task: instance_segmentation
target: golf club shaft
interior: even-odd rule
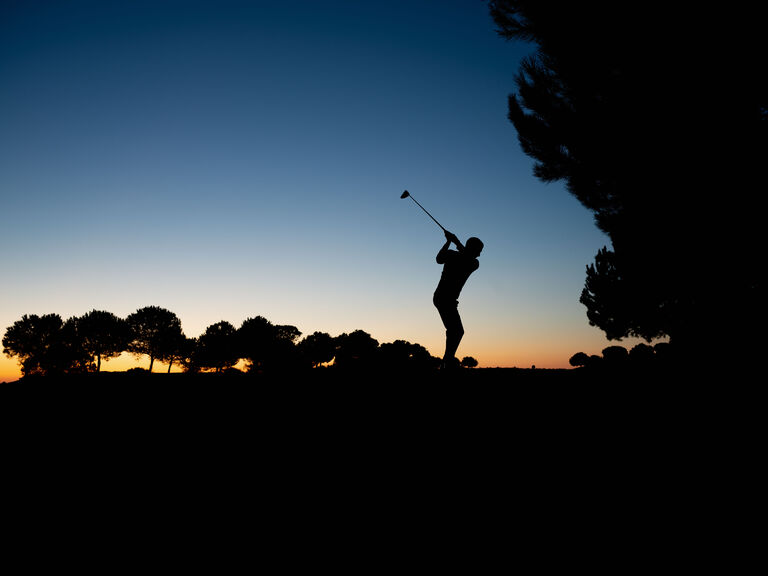
[[[446,233],[446,229],[428,212],[418,201],[416,201],[414,197],[410,195],[407,197],[410,197],[427,215]]]

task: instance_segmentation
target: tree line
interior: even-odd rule
[[[195,339],[184,334],[180,320],[175,313],[157,306],[147,306],[123,318],[107,311],[93,310],[81,316],[63,320],[58,314],[26,315],[6,329],[2,342],[5,355],[19,360],[23,376],[69,373],[100,372],[102,360],[114,358],[125,352],[149,359],[148,371],[152,371],[155,361],[168,364],[168,373],[175,364],[188,372],[212,371],[217,372],[232,370],[241,360],[245,360],[247,371],[256,373],[315,368],[332,363],[336,369],[364,368],[374,366],[418,370],[436,368],[441,361],[420,345],[401,340],[381,344],[364,330],[358,330],[333,337],[327,333],[317,331],[302,338],[302,334],[295,326],[274,324],[262,316],[248,317],[238,328],[224,320],[211,325]],[[461,366],[476,367],[477,360],[465,356]]]
[[[600,355],[589,355],[583,352],[578,352],[569,358],[569,364],[576,368],[583,368],[591,370],[615,370],[624,373],[628,370],[640,370],[658,368],[670,368],[674,366],[675,359],[669,342],[659,342],[652,346],[641,342],[629,349],[618,345],[612,345],[603,349]]]

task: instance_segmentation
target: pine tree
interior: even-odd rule
[[[564,180],[567,190],[594,214],[596,225],[610,237],[612,246],[599,251],[594,265],[589,267],[582,297],[590,322],[604,330],[610,339],[636,334],[649,339],[664,334],[687,350],[713,335],[753,339],[756,325],[748,320],[758,306],[762,275],[758,267],[760,218],[757,193],[765,180],[762,169],[767,154],[768,98],[762,83],[758,30],[750,27],[750,10],[696,11],[668,6],[655,10],[635,4],[595,1],[564,3],[545,0],[499,0],[488,3],[501,36],[533,43],[536,51],[523,61],[516,79],[517,93],[509,96],[509,118],[516,128],[522,149],[535,160],[534,175],[546,182]],[[751,23],[761,21],[753,13]]]

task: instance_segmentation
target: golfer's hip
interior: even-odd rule
[[[455,296],[443,294],[439,292],[435,292],[433,296],[433,303],[436,307],[440,308],[449,307],[457,307],[459,303]]]

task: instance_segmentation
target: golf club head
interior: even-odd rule
[[[409,197],[409,193],[406,189],[402,194],[400,198],[403,199]]]

